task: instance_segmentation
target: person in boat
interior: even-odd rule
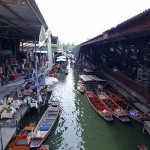
[[[82,81],[80,79],[78,82],[78,85],[82,85]]]
[[[103,90],[103,86],[100,84],[98,84],[98,92],[104,91]]]

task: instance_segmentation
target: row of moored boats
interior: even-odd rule
[[[87,75],[84,74],[80,75],[80,79],[78,82],[77,86],[77,90],[82,93],[86,92],[87,99],[89,103],[92,107],[104,120],[108,121],[112,121],[114,120],[113,116],[114,116],[120,120],[122,122],[130,122],[130,121],[129,117],[141,123],[144,123],[144,121],[150,120],[150,116],[147,114],[145,114],[138,109],[127,101],[127,98],[120,93],[110,84],[105,80],[101,79],[94,75]],[[101,88],[98,87],[100,86]]]

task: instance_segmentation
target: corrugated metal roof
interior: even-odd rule
[[[80,46],[91,44],[93,44],[99,42],[105,41],[114,38],[122,38],[122,37],[127,35],[134,36],[136,35],[138,37],[150,35],[150,9],[148,9],[137,15],[119,24],[115,27],[110,28],[112,29],[107,30],[101,34],[89,40],[84,42],[79,45]]]
[[[32,40],[36,38],[38,41],[38,38],[41,26],[42,25],[46,28],[48,28],[46,23],[35,1],[36,0],[0,0],[0,36],[6,37],[10,37],[28,40]]]
[[[105,33],[111,32],[125,27],[134,23],[140,20],[144,17],[148,15],[150,16],[150,9],[146,10],[131,18],[117,25],[117,26],[110,29],[104,32]]]

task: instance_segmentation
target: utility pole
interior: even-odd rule
[[[52,36],[50,31],[48,29],[47,33],[48,32],[47,38],[48,52],[48,69],[51,70],[52,68],[53,63],[52,54],[51,41],[51,36]]]

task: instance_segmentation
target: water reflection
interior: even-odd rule
[[[84,149],[82,142],[82,133],[83,129],[81,124],[80,121],[81,116],[79,116],[83,114],[82,108],[81,110],[78,103],[79,101],[76,92],[77,92],[75,89],[75,80],[71,69],[70,68],[69,73],[63,80],[60,80],[60,83],[55,87],[53,95],[55,98],[60,100],[62,108],[62,110],[58,124],[58,127],[55,132],[55,136],[51,142],[55,149],[61,149],[59,150],[66,149]],[[78,108],[77,106],[78,104]]]

